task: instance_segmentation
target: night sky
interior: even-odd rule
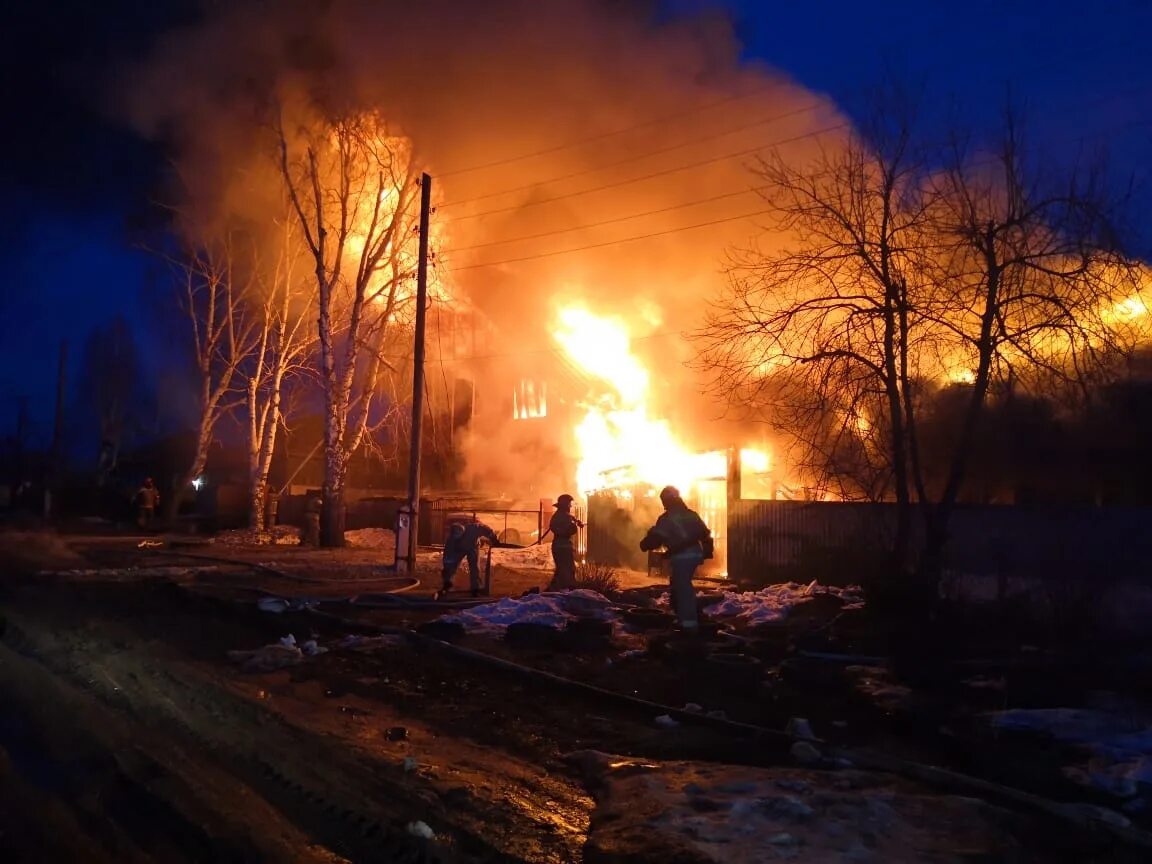
[[[0,435],[12,433],[19,397],[29,397],[34,431],[48,436],[59,339],[67,338],[76,356],[90,327],[124,313],[144,332],[147,318],[139,309],[146,286],[146,259],[127,244],[127,225],[139,217],[158,171],[159,155],[107,118],[114,113],[100,86],[118,60],[140,51],[156,33],[195,15],[193,0],[45,1],[6,5],[0,16],[0,79],[7,123],[0,139],[0,252],[5,260],[0,288]],[[968,115],[991,126],[1008,93],[1026,109],[1034,133],[1057,158],[1072,160],[1078,153],[1106,148],[1114,174],[1147,183],[1152,143],[1152,62],[1148,58],[1152,3],[1142,0],[1083,2],[902,0],[787,3],[728,0],[666,0],[672,11],[720,7],[733,12],[748,58],[770,63],[855,113],[866,89],[887,74],[922,84],[940,100],[955,99]],[[1142,212],[1152,214],[1149,189],[1141,189]],[[1152,258],[1147,235],[1139,252]],[[140,332],[143,350],[151,350],[146,333]]]

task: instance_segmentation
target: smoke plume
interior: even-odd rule
[[[716,15],[658,22],[646,3],[575,0],[426,0],[422,3],[333,0],[324,4],[247,1],[208,6],[199,25],[165,36],[144,66],[125,78],[124,102],[136,128],[171,143],[188,207],[202,214],[242,211],[255,216],[271,206],[275,179],[263,153],[262,118],[272,100],[308,99],[334,111],[376,109],[408,137],[433,179],[439,244],[437,266],[455,296],[484,313],[500,334],[495,343],[473,351],[485,360],[476,388],[476,400],[510,400],[511,394],[485,387],[558,363],[552,333],[559,303],[580,302],[596,313],[620,316],[629,326],[635,350],[653,369],[654,401],[685,439],[704,447],[734,444],[753,433],[716,424],[717,406],[683,364],[691,352],[679,335],[699,324],[705,302],[723,284],[725,251],[758,234],[755,214],[764,208],[748,169],[757,149],[774,147],[796,159],[838,134],[843,122],[831,105],[768,67],[742,62],[730,23]],[[509,453],[514,424],[509,410],[505,419],[473,430],[470,463],[475,484],[497,491],[550,495],[570,479],[565,440],[538,440]],[[454,360],[445,359],[447,374],[430,373],[430,387],[452,380]]]

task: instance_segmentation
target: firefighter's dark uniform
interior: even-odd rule
[[[443,580],[442,591],[446,592],[452,590],[452,580],[462,560],[467,560],[469,569],[470,587],[474,595],[480,593],[479,541],[483,538],[494,544],[499,542],[494,530],[480,522],[475,522],[467,525],[453,524],[444,545],[442,576]]]

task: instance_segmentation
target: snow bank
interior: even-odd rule
[[[768,586],[758,592],[723,592],[723,600],[705,609],[706,614],[715,619],[733,619],[750,626],[783,620],[797,606],[821,594],[830,594],[843,600],[846,608],[854,608],[862,604],[862,590],[856,586],[841,588],[819,585],[814,582],[808,585],[801,585],[797,583],[786,583]]]
[[[1093,710],[1061,708],[1044,709],[1016,709],[990,714],[992,725],[1004,729],[1037,731],[1084,752],[1088,758],[1086,764],[1065,768],[1065,774],[1078,783],[1098,789],[1121,798],[1131,798],[1152,787],[1152,726],[1148,717],[1140,718]]]
[[[1014,817],[975,799],[932,794],[922,787],[887,776],[852,770],[832,772],[780,767],[768,769],[679,762],[657,763],[584,752],[568,757],[585,769],[598,806],[592,820],[586,853],[592,860],[657,860],[714,864],[759,864],[766,861],[793,860],[822,864],[849,862],[890,862],[957,861],[961,851],[975,858],[1002,852],[1005,832],[1012,832]]]
[[[252,529],[241,529],[221,531],[210,541],[218,544],[234,546],[269,545],[283,545],[287,546],[300,544],[300,529],[289,525],[277,525],[270,531],[256,531]],[[393,549],[395,545],[395,536],[392,530],[380,528],[366,528],[345,532],[345,539],[348,546],[356,548]]]
[[[213,538],[209,542],[225,545],[238,546],[261,545],[300,545],[300,532],[296,527],[287,525],[277,525],[270,531],[257,531],[253,529],[241,529],[221,531]]]
[[[519,548],[493,548],[492,553],[492,562],[494,566],[498,565],[506,567],[528,570],[551,570],[553,566],[550,544],[541,544]]]
[[[443,616],[439,620],[446,622],[462,624],[469,632],[500,634],[508,625],[516,623],[535,623],[559,629],[563,627],[571,620],[578,617],[592,617],[604,620],[613,620],[617,617],[608,599],[594,591],[581,589],[568,592],[551,592],[532,594],[517,598],[504,598],[495,602],[478,605],[469,609]]]
[[[344,532],[345,540],[348,546],[359,548],[382,549],[395,550],[395,533],[390,529],[371,527]]]

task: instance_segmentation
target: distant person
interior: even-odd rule
[[[136,494],[137,516],[137,524],[142,529],[147,529],[151,527],[155,517],[155,513],[160,501],[160,496],[152,478],[148,477],[144,480],[143,484]]]
[[[313,491],[308,493],[305,504],[304,523],[301,535],[301,546],[320,547],[320,525],[323,501],[319,493]]]
[[[442,588],[436,595],[437,599],[452,590],[454,577],[462,561],[467,559],[469,571],[471,595],[476,598],[480,593],[479,543],[481,539],[486,539],[490,544],[498,545],[499,541],[496,532],[488,526],[478,521],[474,521],[466,525],[456,522],[452,523],[445,541],[442,562]]]
[[[561,494],[554,505],[556,511],[551,518],[548,529],[553,535],[551,551],[554,564],[554,575],[548,587],[551,591],[571,590],[575,584],[575,537],[584,524],[575,517],[571,511],[574,500],[570,494]]]
[[[660,499],[665,511],[641,541],[640,550],[646,552],[663,549],[671,565],[670,586],[673,607],[683,632],[698,633],[699,626],[696,595],[692,580],[697,569],[704,560],[712,556],[712,539],[710,530],[699,515],[688,507],[676,487],[668,486],[661,491]]]

